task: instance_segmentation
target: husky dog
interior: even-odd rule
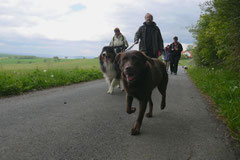
[[[117,54],[115,51],[114,47],[108,46],[104,46],[106,47],[103,47],[102,51],[99,57],[100,66],[104,76],[109,88],[108,89],[107,93],[110,94],[112,94],[114,87],[117,86],[121,89],[120,83],[121,75],[121,71],[119,68],[119,67],[118,63],[115,63],[115,58]]]

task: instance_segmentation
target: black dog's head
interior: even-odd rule
[[[115,59],[116,55],[116,54],[113,47],[109,46],[105,46],[102,50],[101,54],[100,55],[100,62],[104,63],[105,61],[108,65],[108,63],[113,63]]]
[[[130,51],[128,51],[120,54],[116,57],[115,61],[118,62],[119,65],[121,70],[124,77],[128,82],[129,83],[136,81],[139,76],[146,71],[147,66],[148,68],[148,64],[147,62],[153,63],[153,60],[142,52],[134,50]]]

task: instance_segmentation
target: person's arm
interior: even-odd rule
[[[183,50],[183,48],[181,43],[179,43],[180,49],[179,49],[181,53]]]
[[[170,43],[169,50],[170,55],[173,51],[172,50],[173,44],[171,44]]]
[[[141,37],[141,28],[143,27],[139,27],[138,31],[135,33],[134,42],[134,43],[138,43],[138,42]]]
[[[125,48],[128,48],[129,45],[127,40],[125,36],[123,36],[124,40],[124,44]]]
[[[157,26],[158,31],[158,35],[157,36],[159,48],[160,52],[162,53],[164,49],[164,47],[163,42],[164,44],[161,33],[159,28]]]
[[[179,55],[180,53],[179,58],[180,60],[181,57],[181,53],[183,49],[182,45],[181,44],[180,42],[179,44],[179,48],[178,46],[179,50]]]
[[[113,37],[109,45],[110,46],[114,46],[114,37]]]

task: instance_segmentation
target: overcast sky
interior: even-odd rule
[[[193,43],[193,38],[186,27],[195,24],[199,17],[200,13],[199,4],[206,0],[116,0],[0,0],[0,53],[16,53],[28,54],[51,57],[55,55],[60,56],[98,56],[103,46],[108,45],[113,35],[113,29],[118,26],[121,31],[127,38],[131,46],[135,32],[142,24],[144,20],[144,15],[148,12],[153,14],[154,18],[162,33],[163,39],[165,44],[172,42],[172,36],[178,35],[179,39],[185,46]]]

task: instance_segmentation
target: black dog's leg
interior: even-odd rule
[[[139,102],[140,106],[139,114],[134,126],[131,131],[131,135],[138,135],[140,132],[140,130],[143,118],[146,110],[148,99],[144,99],[146,100],[143,100]]]
[[[148,118],[152,117],[153,104],[151,96],[151,93],[150,95],[148,103],[149,101],[149,111],[146,115],[147,118],[148,116]]]
[[[162,96],[161,107],[162,111],[166,106],[166,84],[165,86],[161,85],[160,86],[159,84],[158,89]]]
[[[126,95],[127,102],[126,107],[126,112],[129,114],[133,113],[137,110],[136,109],[135,107],[132,107],[133,97],[128,95]]]

